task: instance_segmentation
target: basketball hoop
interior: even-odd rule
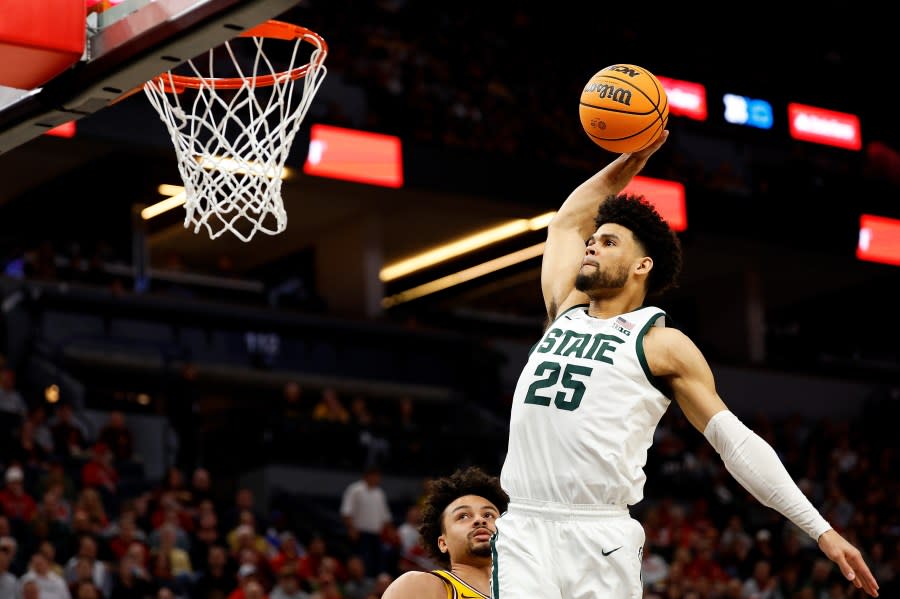
[[[305,28],[282,22],[270,20],[180,66],[192,75],[176,74],[171,70],[150,80],[143,86],[145,93],[165,124],[174,144],[185,195],[185,228],[192,226],[195,234],[205,226],[212,240],[229,230],[244,242],[249,241],[258,232],[274,235],[285,231],[287,218],[281,195],[281,186],[284,168],[294,137],[327,71],[324,64],[328,46],[321,36]],[[285,52],[291,44],[277,44],[280,50],[270,47],[264,49],[264,42],[271,39],[294,43],[291,51]],[[303,41],[314,47],[306,63],[299,53]],[[276,55],[281,58],[288,68],[276,69],[272,60]],[[293,82],[303,78],[302,88],[297,91]]]

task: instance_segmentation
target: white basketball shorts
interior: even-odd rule
[[[492,599],[642,599],[641,565],[645,534],[642,525],[622,506],[566,506],[558,504],[536,504],[513,499],[506,512],[497,520],[497,532],[493,540]]]

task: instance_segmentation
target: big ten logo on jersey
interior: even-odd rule
[[[625,340],[618,336],[601,333],[592,334],[554,328],[547,332],[542,341],[535,351],[539,354],[549,354],[566,357],[571,356],[610,364],[614,364],[612,355]]]
[[[599,99],[609,99],[614,102],[627,106],[631,106],[632,94],[630,90],[607,83],[595,82],[591,82],[584,88],[584,93],[596,93]]]

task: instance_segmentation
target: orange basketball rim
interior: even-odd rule
[[[162,85],[164,91],[171,93],[181,93],[185,88],[198,89],[204,88],[225,89],[239,89],[251,81],[256,86],[270,86],[288,79],[295,80],[305,77],[311,68],[311,63],[307,63],[291,70],[272,74],[259,74],[255,76],[213,78],[179,75],[172,73],[163,74],[156,77],[156,81]],[[277,20],[269,20],[242,33],[237,37],[278,39],[288,41],[300,39],[310,43],[322,51],[317,55],[319,61],[323,60],[329,48],[323,37],[308,28]]]

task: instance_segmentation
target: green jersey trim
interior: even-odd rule
[[[655,325],[659,318],[667,316],[664,311],[659,311],[649,318],[647,322],[640,331],[635,341],[635,347],[638,360],[644,372],[646,377],[651,384],[665,396],[668,397],[668,394],[659,380],[652,374],[646,358],[643,342],[645,335],[650,328]]]

